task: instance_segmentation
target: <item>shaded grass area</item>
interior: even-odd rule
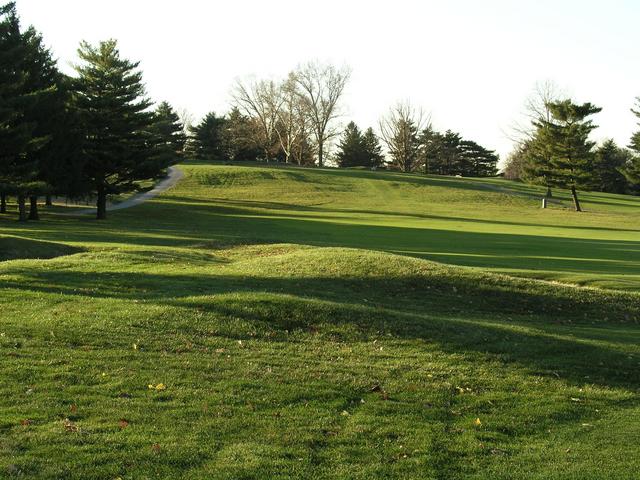
[[[23,225],[0,219],[2,233],[46,249],[51,243],[69,248],[66,255],[48,260],[22,259],[0,262],[0,478],[85,479],[192,478],[331,478],[502,479],[633,478],[640,468],[636,439],[640,439],[640,308],[635,200],[606,197],[607,206],[584,200],[591,212],[581,217],[559,207],[540,213],[534,198],[497,192],[472,179],[405,177],[393,173],[190,165],[184,182],[149,204],[113,214],[107,223],[44,213],[42,222]],[[515,277],[512,274],[611,287],[608,291]]]
[[[4,236],[0,235],[0,261],[19,259],[48,259],[80,252],[82,250],[65,244],[34,240],[10,236]]]

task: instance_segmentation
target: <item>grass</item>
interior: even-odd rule
[[[583,215],[558,205],[540,211],[535,188],[503,181],[409,176],[380,172],[319,170],[185,164],[186,178],[176,187],[145,205],[113,213],[107,223],[44,212],[43,220],[22,225],[9,218],[0,219],[0,259],[0,286],[0,478],[87,479],[194,478],[301,478],[540,479],[633,478],[640,469],[637,446],[640,435],[640,301],[638,198],[585,193]]]

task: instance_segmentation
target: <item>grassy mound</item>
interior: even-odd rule
[[[65,244],[40,241],[10,236],[0,236],[0,261],[20,259],[48,259],[76,253],[82,250]]]
[[[640,307],[635,199],[586,195],[587,215],[579,216],[558,206],[544,213],[526,191],[515,194],[496,190],[494,181],[418,177],[372,172],[190,165],[184,182],[148,204],[113,214],[108,222],[46,214],[40,224],[0,220],[2,233],[86,250],[76,255],[0,263],[0,478],[77,479],[200,478],[377,478],[566,479],[633,478],[640,468],[635,439],[640,437]],[[516,193],[529,187],[498,183]],[[575,286],[582,283],[616,289]]]
[[[157,251],[136,248],[88,253],[44,262],[30,261],[0,267],[4,316],[0,348],[6,357],[0,368],[3,441],[0,470],[34,478],[205,478],[367,478],[384,476],[410,478],[563,478],[600,478],[596,472],[604,465],[612,478],[632,475],[640,465],[632,460],[640,415],[638,297],[632,294],[582,289],[471,271],[397,255],[352,249],[305,247],[278,244]]]

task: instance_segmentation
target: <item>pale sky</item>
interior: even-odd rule
[[[506,156],[512,145],[505,132],[522,111],[524,102],[537,81],[552,80],[579,102],[589,101],[605,109],[595,119],[599,127],[593,139],[612,137],[621,145],[626,145],[637,122],[630,111],[635,97],[640,96],[640,0],[451,0],[447,1],[393,0],[380,1],[318,0],[224,0],[219,2],[191,0],[170,1],[160,0],[16,0],[23,25],[33,24],[44,36],[64,71],[69,72],[80,39],[95,42],[113,37],[119,41],[121,53],[130,60],[140,60],[150,98],[157,101],[166,100],[177,108],[187,108],[197,119],[212,110],[224,114],[229,108],[230,88],[235,78],[253,74],[260,77],[279,78],[304,61],[319,60],[352,67],[352,77],[345,96],[345,123],[352,119],[363,128],[377,125],[378,119],[397,101],[406,100],[430,113],[435,129],[444,130],[450,128]]]

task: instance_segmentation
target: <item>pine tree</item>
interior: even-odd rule
[[[362,136],[363,147],[366,160],[365,166],[372,168],[377,168],[383,165],[384,157],[382,151],[382,147],[379,139],[370,126]]]
[[[593,156],[592,150],[595,144],[588,140],[589,135],[596,127],[588,117],[602,110],[589,103],[580,105],[572,103],[570,99],[558,102],[553,102],[548,105],[551,115],[551,120],[541,119],[533,124],[538,128],[538,141],[548,151],[550,160],[550,184],[563,188],[570,188],[576,211],[582,211],[577,194],[577,188],[582,185],[588,184],[590,180],[590,167]]]
[[[336,156],[339,166],[343,167],[368,166],[369,159],[368,159],[364,144],[363,137],[360,130],[354,122],[350,122],[347,126],[344,132],[341,140],[338,146],[338,152]]]
[[[548,198],[552,197],[551,182],[551,174],[552,170],[551,161],[550,145],[545,142],[545,136],[540,133],[544,127],[537,127],[536,132],[531,139],[524,142],[523,147],[523,153],[524,159],[522,171],[522,178],[529,183],[546,186],[547,190],[545,196]]]
[[[499,158],[494,151],[491,151],[470,140],[463,140],[460,144],[460,156],[459,169],[461,175],[466,176],[484,177],[497,175],[497,165]]]
[[[626,163],[621,170],[624,175],[635,191],[640,185],[640,130],[633,134],[629,148],[633,151],[635,155],[627,160]],[[640,120],[640,96],[636,101],[637,109],[632,109],[632,111]]]
[[[97,219],[105,219],[107,195],[130,191],[140,188],[138,181],[158,177],[166,166],[153,156],[153,137],[151,133],[153,114],[149,110],[151,103],[145,96],[145,91],[142,81],[142,74],[138,69],[139,63],[126,60],[121,57],[115,40],[108,40],[93,46],[86,42],[81,43],[78,54],[83,63],[75,67],[78,74],[76,85],[76,103],[86,128],[84,176],[91,192],[97,195]]]
[[[51,53],[44,45],[42,36],[31,26],[24,34],[24,40],[28,50],[25,59],[27,74],[26,88],[32,92],[37,92],[37,103],[26,112],[25,118],[34,125],[33,136],[39,139],[40,147],[27,153],[25,160],[21,190],[29,196],[30,203],[29,220],[39,220],[38,196],[50,193],[57,180],[49,175],[58,163],[66,163],[66,158],[61,155],[65,149],[64,145],[72,142],[71,133],[61,128],[66,125],[64,119],[69,92],[64,83],[64,77],[59,71]]]
[[[187,153],[196,159],[213,161],[225,159],[224,144],[224,129],[226,121],[225,117],[219,117],[213,112],[209,112],[199,124],[190,128],[190,137],[187,143]]]
[[[183,125],[178,115],[173,109],[169,103],[165,101],[160,103],[155,109],[150,130],[154,138],[154,150],[153,155],[155,160],[165,167],[178,163],[182,157],[186,140]]]
[[[438,173],[442,175],[455,175],[463,173],[461,151],[461,144],[463,140],[461,135],[448,129],[441,138],[441,156],[438,168]]]
[[[612,193],[625,193],[627,185],[626,179],[621,172],[630,156],[626,150],[619,148],[613,140],[609,139],[604,142],[596,151],[590,168],[591,172],[591,179],[590,186],[597,191]]]
[[[640,130],[633,134],[631,141],[630,148],[637,153],[640,154]],[[636,98],[636,109],[632,109],[632,111],[640,121],[640,97]],[[638,124],[640,127],[640,122]]]
[[[46,67],[55,68],[48,53],[42,46],[40,36],[31,28],[22,33],[14,2],[0,7],[0,143],[2,147],[0,155],[0,210],[6,213],[6,194],[15,193],[18,200],[19,220],[26,221],[26,197],[40,186],[37,178],[38,170],[38,159],[36,154],[48,140],[46,129],[37,122],[42,119],[41,110],[45,110],[45,98],[50,95],[54,88],[47,80]]]
[[[255,121],[242,113],[237,107],[233,107],[227,116],[222,131],[221,138],[223,157],[233,161],[254,161],[262,155],[262,151],[256,139],[258,127]]]
[[[442,136],[439,132],[435,131],[431,125],[430,125],[420,133],[421,154],[420,152],[422,166],[425,174],[437,174],[441,172],[442,146],[443,148]]]

